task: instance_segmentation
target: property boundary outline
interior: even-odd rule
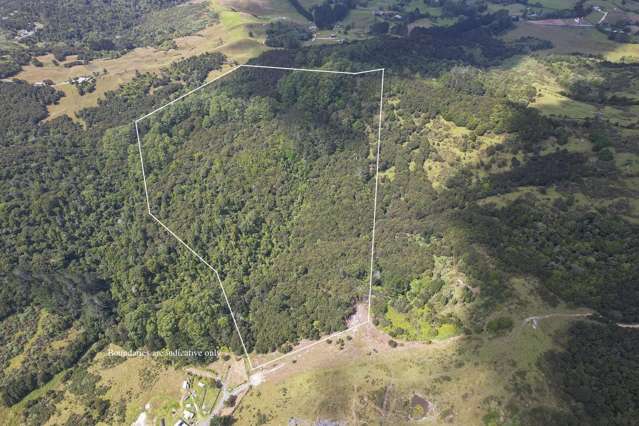
[[[240,64],[208,81],[162,106],[142,116],[134,121],[135,130],[139,152],[143,183],[148,214],[155,221],[216,275],[217,281],[230,314],[246,358],[248,362],[250,371],[257,370],[288,357],[304,351],[318,344],[337,336],[354,330],[371,322],[371,311],[375,240],[379,178],[379,172],[384,93],[384,82],[385,68],[380,68],[356,72],[339,71],[319,69],[312,69],[258,65]],[[166,225],[155,216],[151,211],[142,150],[142,146],[139,131],[138,123],[156,113],[241,68],[272,69],[276,70],[310,72],[349,75],[355,76],[369,73],[380,72],[381,76],[377,138],[373,211],[373,220],[371,236],[371,246],[369,280],[367,319],[344,330],[331,334],[309,344],[253,367],[253,365],[240,331],[236,318],[217,270]]]

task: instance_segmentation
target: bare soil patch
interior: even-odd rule
[[[286,357],[281,360],[265,366],[262,371],[265,381],[272,382],[279,382],[291,376],[308,370],[334,367],[339,364],[347,363],[352,361],[390,352],[401,352],[414,349],[447,345],[454,340],[458,340],[461,336],[430,343],[418,342],[408,342],[398,341],[369,323],[349,332],[340,335],[327,341],[316,344],[303,351]],[[258,365],[283,354],[281,353],[252,356],[253,364]],[[352,318],[367,319],[367,305],[361,303],[357,308],[357,312]],[[314,343],[314,341],[304,340],[293,348],[294,351]],[[394,349],[389,344],[389,340],[396,340],[398,344]]]

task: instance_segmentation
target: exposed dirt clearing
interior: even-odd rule
[[[392,348],[388,343],[392,338],[371,324],[366,324],[354,330],[331,339],[331,343],[325,342],[318,343],[308,349],[284,358],[267,366],[263,372],[267,382],[278,382],[296,374],[315,369],[327,368],[380,354],[385,354],[393,352],[401,352],[418,349],[440,348],[450,345],[464,336],[459,336],[439,341],[434,341],[430,344],[419,342],[404,342],[398,341],[398,347]],[[258,365],[279,354],[252,356],[253,364]],[[366,305],[360,304],[355,315],[360,318],[366,318]],[[304,340],[293,349],[298,349],[313,342]],[[340,339],[344,342],[343,349],[340,349]],[[348,340],[348,335],[353,340]]]
[[[594,313],[590,312],[584,312],[582,313],[556,313],[537,316],[532,316],[527,318],[523,320],[523,325],[531,324],[532,328],[535,329],[539,326],[540,321],[546,319],[555,317],[570,318],[580,318],[589,317]]]
[[[639,330],[639,323],[635,324],[630,324],[619,323],[615,324],[619,327],[624,328],[638,328]]]

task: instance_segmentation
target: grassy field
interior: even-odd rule
[[[435,408],[421,421],[433,424],[475,425],[494,415],[501,419],[506,413],[508,404],[513,399],[528,405],[543,404],[551,406],[559,405],[544,383],[537,362],[542,353],[555,347],[554,334],[567,326],[570,320],[558,318],[544,320],[538,330],[523,324],[523,317],[557,311],[572,312],[564,307],[558,307],[552,310],[544,306],[536,294],[534,284],[522,279],[513,279],[513,287],[517,288],[518,298],[516,304],[495,314],[514,318],[514,329],[505,335],[490,337],[471,336],[430,345],[402,346],[387,351],[371,345],[369,353],[342,363],[337,352],[332,367],[312,366],[297,374],[277,376],[278,372],[272,377],[266,374],[266,382],[253,389],[242,402],[235,414],[240,425],[257,424],[285,425],[291,418],[309,422],[320,420],[341,420],[353,424],[414,424],[405,414],[415,412],[410,402],[414,394],[431,402]],[[345,351],[358,343],[356,336],[352,342],[347,342]],[[307,362],[307,358],[302,358],[299,362]]]
[[[543,52],[546,53],[559,53],[568,54],[576,52],[601,55],[607,59],[614,62],[639,62],[639,44],[624,44],[618,43],[608,40],[605,35],[593,28],[555,27],[537,25],[524,22],[520,22],[515,29],[507,33],[503,38],[506,40],[513,40],[523,37],[530,36],[551,41],[554,47]]]
[[[68,68],[53,65],[51,54],[40,58],[44,67],[26,66],[16,77],[33,83],[47,79],[53,80],[59,90],[63,91],[66,96],[56,105],[52,105],[49,109],[51,119],[64,114],[72,115],[83,108],[97,105],[97,101],[105,92],[116,89],[119,85],[132,79],[137,72],[156,72],[178,60],[212,51],[220,51],[238,63],[244,62],[267,49],[263,44],[263,38],[257,30],[253,32],[254,38],[250,35],[252,26],[260,26],[268,21],[243,12],[233,11],[213,2],[210,9],[218,14],[219,22],[209,26],[191,35],[180,37],[175,40],[177,48],[165,50],[149,47],[135,49],[120,57],[113,59],[103,59],[92,61],[90,64]],[[75,77],[91,75],[98,72],[95,92],[80,97],[76,88],[65,82]],[[68,61],[75,59],[71,56]]]
[[[639,12],[639,2],[635,1],[610,0],[609,0],[588,0],[585,4],[586,6],[593,5],[597,5],[611,11],[616,9],[629,11],[634,12]]]
[[[546,320],[537,331],[521,324],[524,316],[559,311],[570,312],[561,306],[551,310],[543,305],[534,291],[534,285],[520,278],[512,282],[518,293],[517,302],[510,308],[504,308],[497,314],[511,316],[515,321],[514,331],[502,336],[473,336],[449,339],[431,344],[401,343],[394,349],[387,344],[388,336],[362,329],[351,339],[345,338],[341,348],[337,342],[323,343],[315,349],[286,361],[283,365],[264,372],[265,381],[253,388],[241,402],[235,414],[238,425],[268,424],[278,425],[285,424],[292,418],[309,421],[321,419],[345,420],[352,424],[375,424],[380,421],[398,425],[412,423],[406,414],[420,411],[410,402],[415,394],[427,400],[435,407],[428,413],[419,412],[428,422],[466,425],[479,424],[482,417],[492,415],[503,416],[512,397],[553,406],[557,404],[543,383],[536,362],[543,352],[554,347],[553,334],[567,325],[568,319]],[[160,365],[148,358],[127,358],[114,364],[106,363],[106,351],[102,351],[91,364],[88,371],[100,376],[99,384],[108,388],[103,397],[114,407],[125,406],[125,420],[120,424],[130,424],[144,411],[153,425],[163,418],[170,424],[175,423],[184,409],[191,409],[194,405],[212,407],[218,393],[205,378],[195,378],[192,385],[198,396],[182,400],[181,382],[188,376],[184,371]],[[79,413],[82,402],[67,390],[62,401],[57,406],[58,412],[47,424],[64,424],[73,413]],[[46,386],[30,395],[10,412],[0,412],[3,419],[16,420],[15,412],[26,409],[27,402],[52,389],[65,390],[59,375]],[[529,394],[521,394],[519,389],[535,389]],[[207,392],[200,386],[200,381],[206,386]]]
[[[211,51],[221,51],[237,62],[242,63],[266,50],[262,26],[270,20],[276,18],[284,18],[306,22],[285,0],[268,1],[260,0],[219,1],[210,2],[210,11],[218,14],[219,22],[190,35],[181,37],[175,40],[177,48],[166,50],[148,47],[136,49],[118,58],[97,60],[87,65],[68,68],[52,65],[50,54],[40,58],[45,67],[26,66],[16,77],[33,83],[47,79],[53,80],[66,96],[56,105],[49,107],[51,119],[64,114],[72,115],[83,108],[97,105],[97,100],[107,92],[132,79],[136,72],[156,72],[177,60]],[[555,47],[547,53],[569,53],[576,51],[603,55],[611,61],[639,61],[639,44],[620,44],[610,41],[595,29],[544,27],[521,22],[516,28],[504,37],[509,40],[525,36],[533,36],[552,41]],[[380,0],[370,4],[364,9],[354,9],[342,23],[353,27],[349,34],[340,36],[354,39],[366,37],[369,26],[375,21],[372,11],[390,5],[386,0]],[[99,72],[95,92],[80,96],[75,88],[65,82],[75,77],[91,75]],[[540,102],[549,112],[565,105],[564,100],[548,92]],[[450,25],[454,21],[434,18],[421,20],[410,26],[435,26]],[[411,11],[415,6],[435,16],[441,13],[441,8],[427,7],[416,0],[405,8]],[[573,104],[569,113],[583,117],[593,113],[589,106]],[[572,2],[560,0],[547,0],[551,3],[568,4]],[[197,29],[198,20],[191,29]]]
[[[179,420],[181,412],[181,383],[187,376],[185,372],[159,363],[149,358],[137,357],[124,359],[116,364],[105,364],[106,350],[98,354],[89,367],[87,372],[99,375],[98,386],[105,386],[106,392],[100,397],[108,400],[113,410],[123,410],[124,421],[118,424],[131,424],[145,410],[149,419],[157,418],[164,417],[170,425]],[[63,391],[63,398],[55,404],[56,411],[45,424],[50,425],[66,424],[72,414],[82,414],[84,409],[82,400],[71,391],[62,379],[66,375],[66,370],[59,373],[43,387],[37,389],[20,402],[9,409],[0,404],[0,417],[2,424],[21,424],[21,413],[29,409],[29,403],[44,395],[51,390]],[[110,348],[116,350],[121,348],[112,346]]]
[[[598,109],[590,104],[569,99],[551,88],[544,87],[540,87],[538,97],[532,106],[539,109],[547,115],[551,115],[560,116],[565,115],[571,118],[576,118],[581,119],[594,117]]]
[[[374,15],[374,10],[388,10],[395,3],[388,0],[374,0],[367,3],[365,7],[359,7],[350,11],[346,18],[341,22],[342,26],[349,26],[351,29],[347,35],[341,34],[341,38],[351,39],[355,39],[368,37],[369,27],[378,20]],[[433,18],[424,18],[409,24],[409,29],[417,27],[448,26],[456,22],[456,19],[439,17],[442,15],[442,8],[429,6],[420,0],[412,0],[403,7],[405,12],[412,11],[417,8],[422,12],[428,12]]]
[[[37,322],[35,331],[21,348],[21,352],[9,360],[4,372],[10,375],[12,370],[17,370],[22,364],[28,352],[32,347],[38,338],[46,336],[44,332],[44,325],[48,318],[48,314],[46,310],[40,310],[38,313]]]
[[[61,372],[56,375],[48,382],[43,386],[35,390],[26,397],[23,400],[11,407],[6,407],[2,404],[0,404],[0,419],[7,425],[16,425],[21,424],[21,413],[25,411],[29,405],[30,402],[40,397],[49,391],[57,388],[61,386],[63,376],[65,372]]]
[[[233,10],[245,12],[252,15],[267,19],[279,19],[284,18],[303,23],[309,22],[293,8],[288,0],[219,0],[220,6]],[[306,6],[307,4],[305,0],[302,0],[301,3]]]
[[[575,0],[537,0],[533,3],[537,4],[537,3],[541,4],[544,8],[548,9],[559,10],[573,9],[578,2]]]
[[[501,135],[486,134],[478,137],[480,143],[477,149],[463,149],[463,138],[472,132],[468,129],[457,125],[440,117],[424,124],[425,132],[423,136],[429,139],[433,150],[437,152],[437,159],[426,161],[422,164],[417,164],[413,167],[422,167],[426,173],[434,189],[438,191],[445,191],[447,179],[456,175],[461,167],[471,165],[477,178],[485,176],[486,172],[478,166],[484,155],[487,147],[503,143],[505,136]]]
[[[18,370],[29,353],[37,343],[41,343],[41,339],[46,339],[47,347],[57,351],[64,349],[67,346],[76,338],[80,332],[79,328],[72,327],[66,330],[56,338],[50,338],[47,328],[50,324],[60,320],[52,315],[45,309],[40,309],[37,314],[37,323],[34,332],[30,335],[28,340],[20,347],[21,352],[9,360],[4,372],[6,374],[12,374],[12,370]]]
[[[300,0],[300,2],[304,7],[305,9],[309,10],[314,6],[318,5],[322,3],[322,0]]]
[[[2,30],[0,30],[0,48],[1,50],[5,50],[10,52],[12,51],[19,50],[21,47],[8,33]]]
[[[103,386],[107,389],[102,398],[106,399],[114,409],[122,408],[124,416],[123,424],[131,424],[142,412],[146,412],[149,419],[156,419],[165,418],[168,424],[172,424],[180,418],[181,383],[187,377],[184,372],[158,363],[152,359],[141,357],[126,358],[116,365],[104,364],[107,357],[106,350],[96,356],[88,370],[90,373],[97,374],[100,378],[98,385]],[[56,405],[56,415],[50,418],[47,425],[64,424],[73,413],[82,414],[82,404],[73,393],[66,389],[63,399]],[[57,389],[64,390],[65,385],[59,385]],[[113,350],[122,349],[115,346],[109,346]]]
[[[562,94],[565,90],[541,61],[528,57],[524,59],[518,58],[508,61],[500,67],[526,77],[527,82],[532,83],[537,90],[537,96],[531,106],[538,109],[544,114],[551,116],[564,116],[575,119],[592,118],[599,114],[615,123],[628,124],[632,123],[636,120],[639,109],[635,106],[616,107],[608,106],[601,108],[592,104],[575,100]],[[631,96],[635,89],[624,92],[624,96]]]
[[[509,11],[512,15],[521,15],[526,10],[526,6],[518,3],[510,4],[502,4],[488,3],[488,11],[493,12],[504,9]]]
[[[99,363],[105,357],[104,353],[97,357],[91,369],[94,373],[101,375],[101,384],[109,385],[109,389],[105,396],[113,404],[117,404],[121,398],[125,397],[127,406],[126,411],[126,423],[129,424],[134,421],[141,412],[145,410],[145,406],[150,407],[147,411],[153,418],[156,414],[163,413],[170,414],[170,410],[176,402],[179,402],[181,385],[186,376],[182,371],[162,366],[150,359],[141,357],[129,358],[120,364],[112,368],[102,368]],[[169,422],[177,420],[177,415],[176,419],[169,417]]]

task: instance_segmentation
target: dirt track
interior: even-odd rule
[[[367,324],[332,339],[331,343],[323,342],[269,365],[263,370],[264,380],[270,382],[278,382],[293,375],[313,369],[330,368],[342,363],[346,363],[392,351],[403,351],[422,348],[439,347],[450,344],[464,336],[458,336],[443,340],[433,342],[429,344],[421,342],[403,342],[396,339],[398,346],[393,349],[388,343],[392,338],[371,324]],[[349,322],[355,324],[355,319],[360,320],[367,318],[367,304],[361,304],[357,306],[357,311]],[[268,360],[268,356],[257,356],[252,358],[255,364],[262,363]],[[293,349],[296,350],[308,344],[310,341],[303,341]],[[343,340],[343,346],[340,350],[339,340]]]
[[[583,313],[575,313],[571,314],[567,313],[556,313],[537,316],[532,316],[525,319],[522,324],[524,326],[530,323],[535,330],[538,327],[541,320],[556,317],[572,318],[587,317],[594,315],[594,312],[585,312]],[[615,323],[617,327],[626,328],[635,328],[639,329],[639,323]]]

